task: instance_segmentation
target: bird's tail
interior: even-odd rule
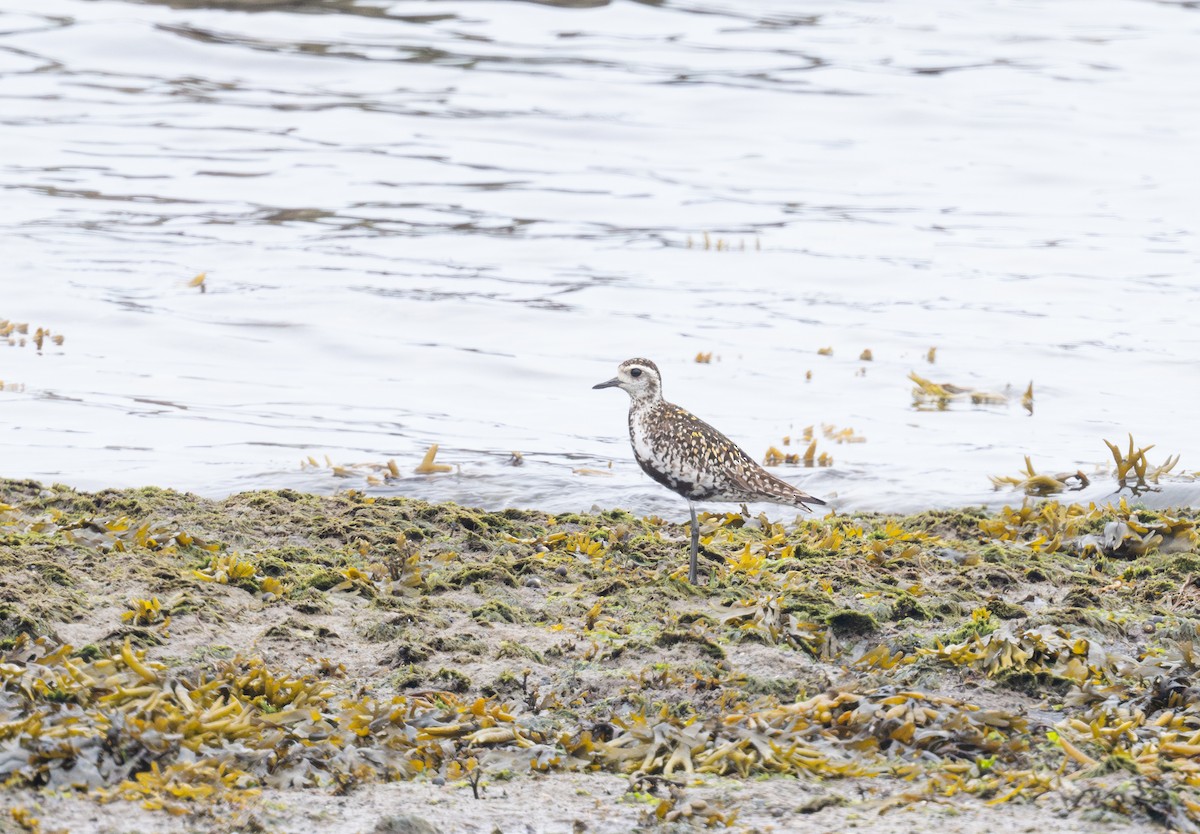
[[[772,475],[771,478],[782,503],[790,503],[801,509],[811,511],[810,505],[825,505],[826,501],[811,495],[783,480]]]
[[[828,504],[825,500],[812,496],[799,490],[795,490],[798,494],[795,498],[795,504],[800,508],[811,511],[809,504],[818,505],[824,505]]]

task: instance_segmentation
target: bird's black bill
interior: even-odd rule
[[[593,389],[601,389],[611,387],[615,387],[619,385],[619,379],[615,377],[611,379],[593,386]]]

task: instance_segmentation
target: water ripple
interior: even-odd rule
[[[406,474],[432,442],[456,471],[447,477],[407,476],[371,489],[493,506],[513,504],[563,510],[615,505],[680,516],[679,500],[647,480],[629,458],[622,396],[589,389],[629,355],[651,355],[664,368],[668,396],[706,417],[757,455],[811,425],[851,426],[868,442],[843,446],[817,439],[834,466],[780,471],[837,506],[894,510],[1020,498],[991,492],[987,475],[1016,472],[1026,454],[1051,472],[1104,465],[1103,437],[1134,435],[1200,470],[1190,426],[1195,396],[1197,238],[1190,171],[1200,136],[1196,3],[1117,0],[970,7],[942,2],[540,2],[297,0],[46,0],[0,13],[0,230],[7,243],[0,316],[65,334],[63,345],[0,344],[0,450],[6,472],[96,486],[155,482],[213,494],[267,485],[326,490],[363,485],[299,463],[310,455],[342,464],[398,459]],[[914,411],[909,372],[999,393],[1035,384],[1034,415],[1014,404]]]

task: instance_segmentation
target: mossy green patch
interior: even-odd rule
[[[944,634],[939,640],[946,644],[960,643],[975,637],[985,636],[994,632],[1000,626],[997,620],[987,608],[979,608],[973,612],[971,618]]]
[[[36,619],[30,616],[19,606],[9,603],[0,603],[0,637],[9,640],[21,634],[36,635],[48,632],[48,623]]]
[[[497,582],[510,587],[514,586],[518,583],[513,575],[503,564],[490,563],[474,564],[463,567],[448,574],[442,579],[442,587],[455,589],[469,586],[477,582]]]
[[[987,601],[986,608],[991,614],[999,619],[1008,620],[1029,617],[1028,611],[1020,606],[1003,600],[995,599]]]
[[[497,648],[495,656],[499,659],[512,658],[525,658],[541,664],[545,664],[545,657],[539,652],[526,645],[510,640],[502,640]]]
[[[1060,697],[1064,695],[1077,683],[1073,680],[1042,671],[1034,672],[1024,669],[1003,672],[997,676],[998,682],[1006,687],[1022,693],[1033,698],[1043,697],[1048,693],[1054,693]]]
[[[394,668],[411,666],[428,660],[431,654],[428,648],[412,641],[399,641],[389,647],[380,663]]]
[[[718,659],[723,659],[727,656],[725,650],[711,639],[695,631],[675,630],[665,630],[658,635],[655,641],[656,645],[664,647],[669,647],[681,644],[693,644],[705,655]]]
[[[480,654],[487,651],[487,646],[483,640],[471,634],[435,634],[428,637],[427,646],[434,651],[449,653],[465,653]]]
[[[300,588],[288,595],[288,601],[293,608],[300,613],[312,615],[329,613],[332,609],[332,604],[325,593],[315,587]]]
[[[933,615],[925,605],[913,596],[905,594],[899,596],[892,601],[891,612],[891,619],[896,620],[910,619],[920,621],[926,621],[932,619]]]
[[[320,569],[311,574],[304,583],[307,587],[317,591],[326,591],[340,584],[345,581],[345,576],[340,572],[329,569]]]
[[[852,609],[843,609],[826,614],[825,621],[836,633],[844,635],[861,635],[878,631],[879,627],[878,623],[872,615]]]
[[[471,678],[458,670],[442,668],[431,676],[430,682],[448,692],[457,693],[465,693],[471,689]]]
[[[800,690],[800,682],[791,678],[762,678],[748,675],[743,686],[746,692],[753,695],[761,695],[772,696],[783,701],[789,701],[794,700]]]
[[[493,599],[471,611],[471,618],[480,623],[493,622],[518,623],[527,621],[527,615],[520,609],[496,599]]]

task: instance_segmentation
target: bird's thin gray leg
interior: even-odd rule
[[[695,507],[693,502],[689,499],[689,506],[691,513],[691,543],[689,559],[689,582],[694,585],[697,583],[697,568],[699,537],[699,527]]]

